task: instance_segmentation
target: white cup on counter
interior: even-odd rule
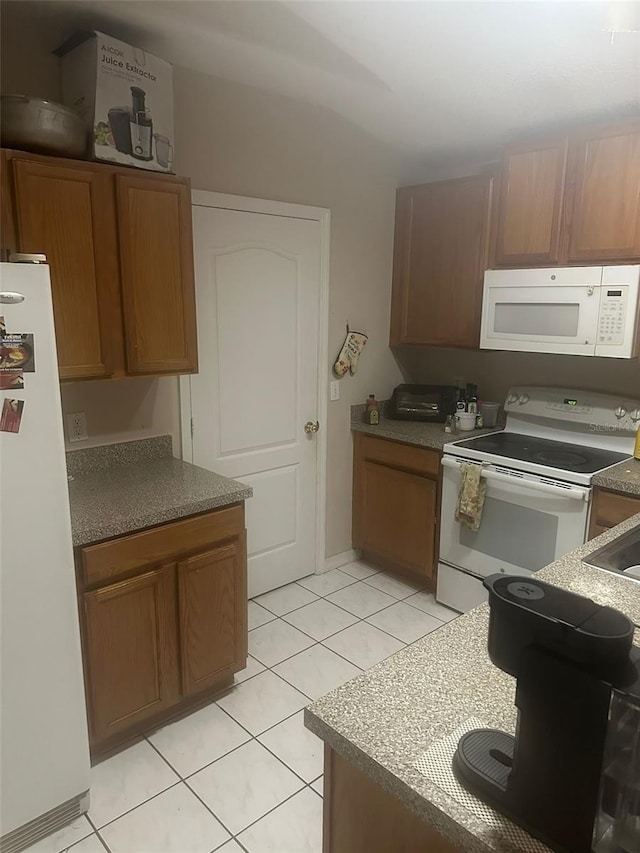
[[[458,412],[456,416],[460,431],[470,431],[475,430],[477,414],[470,412]]]

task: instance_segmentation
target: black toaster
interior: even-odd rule
[[[387,416],[392,419],[442,423],[446,421],[447,416],[455,414],[458,390],[455,386],[440,385],[402,384],[395,387],[387,408]]]

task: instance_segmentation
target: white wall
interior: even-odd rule
[[[153,378],[142,377],[105,381],[79,382],[66,382],[61,385],[62,408],[64,414],[81,411],[86,413],[89,440],[66,445],[67,450],[73,450],[152,436],[170,434],[172,438],[174,455],[181,456],[181,446],[178,389],[177,380],[173,377]]]
[[[302,203],[331,209],[331,241],[329,355],[333,362],[343,341],[346,324],[370,335],[356,376],[341,379],[341,401],[328,403],[328,434],[327,501],[327,556],[350,549],[352,444],[349,429],[349,405],[363,401],[370,392],[385,398],[402,377],[388,346],[389,312],[395,194],[397,169],[394,155],[332,112],[182,69],[175,69],[176,171],[191,176],[193,188]]]
[[[175,67],[174,88],[175,110],[176,172],[190,176],[194,188],[321,206],[331,209],[331,241],[329,354],[333,361],[343,341],[346,323],[370,336],[356,376],[341,380],[341,400],[329,404],[328,423],[321,426],[328,431],[327,511],[326,554],[330,556],[351,548],[351,492],[352,448],[349,421],[349,405],[364,401],[370,392],[384,399],[401,378],[400,370],[388,346],[388,337],[395,187],[399,170],[395,154],[331,111]],[[62,390],[63,411],[86,411],[91,444],[103,443],[165,432],[174,434],[174,448],[178,448],[177,380],[171,378],[66,384]],[[34,19],[27,28],[22,21],[3,14],[2,39],[2,90],[58,98],[57,61],[47,52],[61,42],[63,34],[43,30]],[[21,17],[29,8],[21,3]]]

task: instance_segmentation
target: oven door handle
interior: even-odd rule
[[[537,491],[584,502],[589,500],[590,490],[578,487],[562,487],[539,481],[528,480],[483,468],[482,476],[489,481],[494,481],[521,487],[533,491]],[[443,467],[459,470],[462,463],[444,456],[442,460]]]

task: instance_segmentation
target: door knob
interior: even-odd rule
[[[309,434],[318,433],[320,426],[318,421],[314,422],[308,421],[304,426],[305,433]]]

